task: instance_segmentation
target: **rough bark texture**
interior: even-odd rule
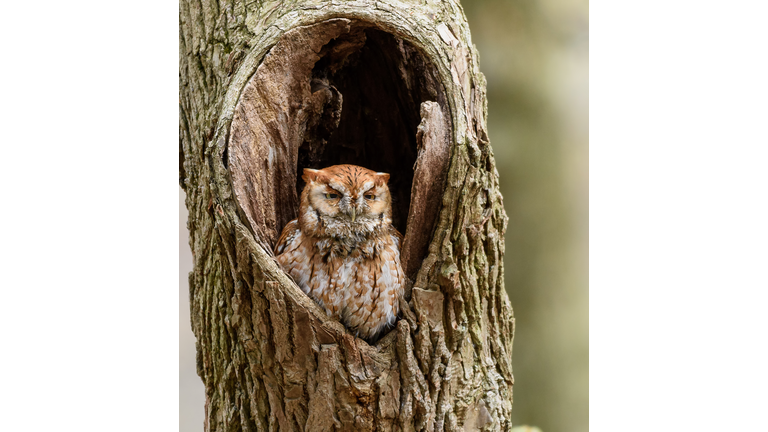
[[[410,431],[509,430],[513,383],[511,354],[514,320],[504,287],[502,238],[507,223],[486,128],[485,84],[462,10],[457,2],[397,2],[393,1],[215,2],[181,1],[180,8],[180,181],[188,196],[190,242],[196,266],[190,276],[192,328],[196,336],[198,372],[206,386],[206,431],[305,431],[350,430]],[[328,318],[277,265],[271,251],[283,225],[296,216],[301,183],[296,174],[302,167],[321,167],[335,163],[353,163],[392,174],[395,224],[405,235],[403,265],[412,287],[402,304],[405,313],[394,329],[372,346],[350,335],[341,324]]]

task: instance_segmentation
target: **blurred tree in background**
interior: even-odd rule
[[[588,0],[461,0],[475,43],[480,53],[480,68],[487,78],[489,135],[499,172],[506,211],[510,219],[506,235],[505,271],[507,289],[516,315],[516,330],[513,359],[515,377],[513,423],[537,425],[545,432],[580,432],[588,430],[588,49]],[[191,267],[183,193],[180,189],[180,431],[201,431],[203,423],[203,386],[195,371],[194,337],[190,328],[187,277]]]
[[[516,318],[513,364],[515,377],[513,423],[537,425],[545,432],[587,432],[589,407],[588,392],[588,12],[588,0],[463,0],[462,4],[472,32],[473,41],[480,53],[480,68],[487,78],[489,135],[498,167],[506,211],[510,219],[506,237],[505,275],[507,288]]]

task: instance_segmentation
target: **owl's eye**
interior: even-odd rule
[[[325,196],[326,199],[335,199],[339,197],[338,194],[332,193],[326,193]]]
[[[365,197],[364,198],[368,200],[372,200],[374,199],[374,195],[372,194],[367,194],[363,196]]]

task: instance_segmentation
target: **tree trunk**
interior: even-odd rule
[[[349,430],[406,431],[509,430],[513,380],[511,358],[514,318],[504,287],[503,259],[506,222],[495,166],[486,131],[485,83],[462,9],[456,1],[387,1],[221,2],[180,1],[180,183],[186,192],[194,270],[189,276],[192,327],[197,339],[197,367],[206,389],[206,431],[308,431]],[[337,163],[351,163],[391,174],[394,224],[405,234],[401,261],[408,280],[406,298],[401,301],[403,319],[373,345],[354,337],[310,300],[278,266],[271,251],[283,226],[297,215],[301,167],[320,168]]]

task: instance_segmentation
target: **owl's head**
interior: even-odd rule
[[[388,225],[391,220],[391,198],[388,186],[389,174],[376,172],[368,169],[353,165],[336,165],[318,170],[305,168],[302,177],[306,184],[302,196],[302,207],[308,204],[310,208],[302,209],[301,213],[308,211],[316,212],[327,223],[338,223],[358,228],[379,223],[385,218]]]

